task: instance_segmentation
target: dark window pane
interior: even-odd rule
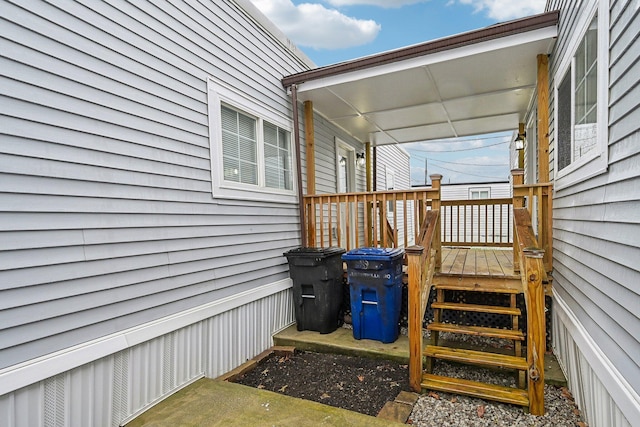
[[[565,75],[558,88],[558,121],[557,125],[558,129],[557,154],[556,152],[558,169],[562,170],[571,163],[572,114],[571,109],[571,71],[569,70]]]

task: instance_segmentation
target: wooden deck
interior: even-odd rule
[[[490,278],[520,278],[513,270],[513,249],[477,248],[442,247],[442,263],[440,274],[474,276],[484,276]]]

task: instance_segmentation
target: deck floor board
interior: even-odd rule
[[[442,266],[440,271],[442,274],[484,276],[493,277],[512,277],[517,276],[513,270],[513,251],[510,249],[475,248],[442,247]]]

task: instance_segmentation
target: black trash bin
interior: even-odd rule
[[[293,282],[293,290],[297,328],[299,331],[306,330],[316,331],[324,334],[334,332],[342,321],[340,314],[343,296],[343,265],[341,257],[345,250],[337,247],[321,248],[312,248],[302,247],[283,253],[287,258],[289,265],[290,276]]]

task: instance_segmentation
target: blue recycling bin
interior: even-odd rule
[[[350,251],[342,256],[347,265],[347,275],[350,288],[353,333],[354,339],[370,339],[390,343],[397,340],[399,331],[399,321],[402,298],[402,265],[404,249],[368,248],[358,248]]]

